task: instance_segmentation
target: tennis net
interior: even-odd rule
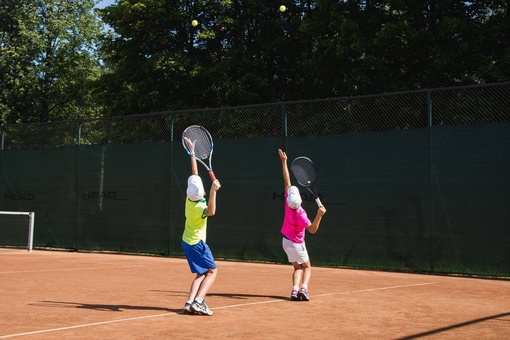
[[[0,211],[0,247],[21,248],[27,248],[30,252],[33,248],[33,240],[34,230],[35,212],[24,212]]]

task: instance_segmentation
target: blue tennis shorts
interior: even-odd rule
[[[190,245],[183,241],[182,242],[182,247],[185,253],[190,269],[192,273],[196,273],[200,275],[204,274],[210,269],[216,269],[216,265],[211,251],[209,247],[206,243],[202,241],[194,245]]]

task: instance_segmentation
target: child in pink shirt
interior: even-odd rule
[[[308,287],[311,276],[311,265],[305,243],[305,229],[314,234],[317,232],[322,218],[326,211],[324,206],[319,206],[316,216],[312,223],[309,219],[306,212],[301,205],[302,202],[299,190],[296,186],[291,186],[290,177],[287,165],[287,154],[280,149],[278,150],[282,165],[286,202],[284,219],[281,230],[283,236],[282,245],[290,263],[292,263],[294,270],[292,278],[293,284],[291,295],[291,300],[302,301],[310,301]]]

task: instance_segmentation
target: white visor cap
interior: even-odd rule
[[[296,209],[300,207],[302,202],[301,196],[299,190],[296,186],[291,186],[288,188],[287,195],[287,202],[288,206],[292,209]]]
[[[186,191],[188,198],[192,201],[198,201],[204,198],[204,189],[203,184],[201,178],[197,175],[191,175],[188,179],[187,191]]]

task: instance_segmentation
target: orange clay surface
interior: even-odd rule
[[[510,339],[510,281],[325,268],[314,267],[310,287],[311,302],[290,301],[292,266],[286,265],[217,261],[218,277],[206,300],[215,315],[211,316],[185,315],[181,313],[193,277],[184,259],[124,255],[51,251],[33,251],[0,249],[0,339],[268,339]]]

